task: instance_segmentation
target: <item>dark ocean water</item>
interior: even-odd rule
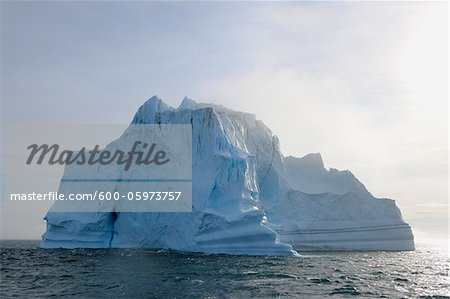
[[[355,252],[311,253],[299,258],[231,256],[221,255],[197,255],[162,252],[158,253],[144,250],[97,250],[77,249],[73,250],[51,249],[40,249],[38,241],[1,241],[1,267],[0,298],[20,297],[33,298],[42,297],[113,298],[117,297],[132,298],[248,298],[252,297],[275,298],[307,297],[320,298],[328,297],[335,298],[349,297],[354,298],[450,298],[449,268],[449,258],[445,249],[436,249],[419,245],[415,252]]]

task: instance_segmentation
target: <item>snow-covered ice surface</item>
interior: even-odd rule
[[[295,255],[296,251],[323,250],[414,250],[414,242],[410,226],[403,221],[400,211],[393,200],[375,198],[354,176],[350,171],[326,170],[320,154],[309,154],[302,158],[284,157],[280,150],[278,138],[259,120],[252,114],[234,111],[221,106],[197,103],[186,97],[178,108],[171,107],[155,96],[142,105],[135,115],[132,124],[192,124],[192,213],[155,213],[67,212],[48,212],[46,216],[47,226],[41,245],[46,248],[65,247],[101,248],[114,247],[165,249],[194,252],[260,255]]]

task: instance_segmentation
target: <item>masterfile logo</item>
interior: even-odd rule
[[[60,126],[44,125],[40,126],[10,125],[4,131],[3,139],[4,177],[3,199],[14,201],[53,201],[51,211],[64,212],[187,212],[192,210],[192,128],[190,124],[160,124],[154,125],[134,124],[129,126],[117,125],[66,125]]]
[[[69,150],[64,150],[59,153],[59,145],[54,143],[51,147],[47,144],[43,144],[39,146],[36,144],[32,144],[26,148],[31,150],[31,151],[26,163],[28,165],[32,163],[35,156],[39,153],[36,164],[40,165],[46,157],[48,164],[52,165],[56,164],[65,165],[70,165],[75,163],[78,165],[82,165],[86,164],[91,165],[97,164],[104,165],[115,163],[118,165],[124,165],[124,170],[128,172],[134,160],[134,156],[136,156],[135,164],[140,165],[149,165],[153,163],[156,165],[163,165],[170,161],[170,159],[166,158],[166,152],[163,150],[159,150],[154,154],[157,145],[154,143],[150,144],[140,141],[135,141],[130,151],[126,152],[117,149],[113,152],[106,150],[99,151],[99,145],[95,145],[94,149],[88,151],[84,146],[77,152]],[[141,145],[142,150],[138,150]]]

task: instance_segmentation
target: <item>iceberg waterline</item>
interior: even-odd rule
[[[76,212],[48,212],[46,216],[47,226],[41,245],[46,248],[105,248],[109,247],[167,249],[192,252],[262,255],[296,255],[296,251],[311,250],[414,250],[414,243],[411,228],[402,218],[400,211],[391,199],[375,198],[354,176],[351,172],[325,168],[320,154],[309,154],[302,158],[284,157],[280,150],[278,138],[259,120],[252,114],[234,111],[221,106],[197,103],[186,97],[178,108],[172,108],[155,95],[140,107],[132,120],[131,124],[192,124],[192,213],[162,213]],[[79,173],[81,179],[84,173]]]

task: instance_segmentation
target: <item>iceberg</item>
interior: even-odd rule
[[[192,124],[192,212],[117,212],[103,209],[93,212],[55,212],[50,209],[45,217],[47,228],[42,237],[41,246],[45,248],[139,248],[176,250],[186,252],[294,256],[303,251],[334,250],[414,250],[414,238],[410,227],[403,219],[400,211],[393,200],[384,198],[375,198],[350,171],[327,170],[319,153],[310,154],[300,158],[283,156],[276,136],[253,114],[235,111],[218,105],[198,103],[186,97],[178,108],[170,107],[155,95],[139,108],[132,121],[131,125],[150,124]],[[81,179],[85,174],[79,169],[75,170],[73,165],[67,165],[62,179],[75,172]],[[62,188],[71,188],[67,184]]]

